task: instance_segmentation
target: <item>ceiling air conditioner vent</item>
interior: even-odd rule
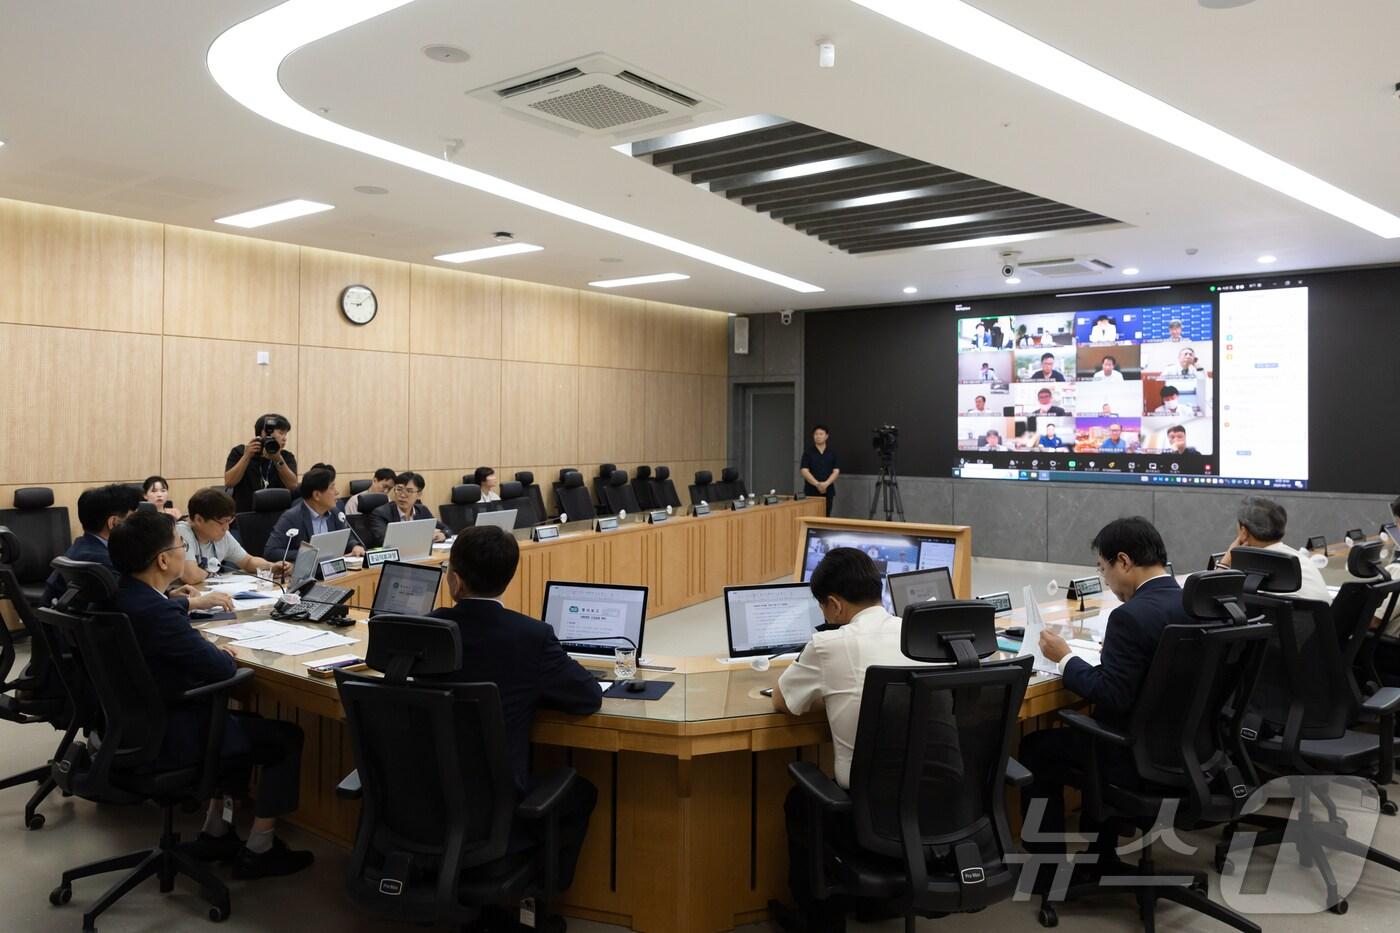
[[[1037,260],[1023,261],[1018,265],[1021,271],[1045,277],[1056,277],[1100,274],[1115,267],[1111,264],[1095,257],[1077,256]]]
[[[470,96],[489,101],[536,121],[590,135],[620,135],[657,125],[687,121],[701,113],[717,109],[717,105],[604,54],[596,54],[575,61],[558,64],[469,92]]]

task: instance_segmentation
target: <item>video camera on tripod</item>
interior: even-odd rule
[[[885,521],[892,521],[896,514],[902,522],[904,516],[897,478],[894,468],[894,451],[898,448],[899,428],[892,424],[885,424],[873,429],[872,446],[877,453],[879,464],[879,473],[876,479],[870,507],[869,517],[873,519],[878,509],[884,511]]]
[[[899,428],[891,424],[885,424],[873,430],[872,447],[878,452],[882,459],[891,457],[898,446]]]

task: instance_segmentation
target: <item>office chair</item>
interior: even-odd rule
[[[382,543],[382,535],[376,532],[374,523],[370,521],[370,513],[388,503],[389,499],[387,495],[382,493],[365,493],[358,498],[357,515],[346,515],[346,521],[365,548],[379,547]],[[356,542],[352,540],[352,545]]]
[[[609,463],[604,463],[599,466],[597,475],[592,480],[593,497],[597,507],[597,514],[608,514],[605,503],[603,490],[606,486],[611,475],[617,468],[615,464]]]
[[[595,516],[594,504],[584,484],[582,474],[575,470],[564,471],[560,482],[555,488],[559,513],[567,513],[571,521],[590,520]]]
[[[369,489],[372,485],[372,481],[367,479],[358,479],[354,480],[350,480],[348,485],[349,495],[347,497],[356,495]]]
[[[701,501],[714,502],[721,501],[722,488],[713,482],[713,475],[711,471],[704,470],[694,472],[694,483],[690,485],[688,489],[690,500],[693,504]]]
[[[635,470],[631,482],[633,492],[641,509],[649,509],[664,508],[664,505],[657,505],[652,478],[652,468],[648,465],[640,465]]]
[[[24,597],[35,608],[41,605],[51,560],[65,553],[72,541],[68,509],[55,507],[53,491],[46,487],[28,487],[15,489],[12,509],[0,509],[0,524],[9,528],[22,544],[22,552],[13,569]]]
[[[290,490],[269,488],[255,491],[253,498],[253,511],[237,513],[234,526],[240,542],[249,554],[261,557],[268,538],[279,517],[293,504]]]
[[[740,477],[737,468],[726,467],[721,470],[720,484],[725,493],[721,498],[732,499],[747,497],[748,492],[744,483]]]
[[[439,517],[447,525],[454,535],[474,524],[477,505],[480,501],[481,491],[479,485],[472,483],[454,485],[451,494],[451,502],[439,506]]]
[[[534,509],[534,505],[523,484],[517,481],[508,481],[500,485],[500,499],[498,504],[500,510],[517,510],[513,528],[528,528],[538,523],[543,517],[537,518]]]
[[[669,466],[659,465],[655,469],[652,485],[656,508],[663,508],[669,505],[675,508],[681,508],[682,504],[680,500],[672,478]]]
[[[116,804],[157,803],[163,814],[161,837],[154,848],[91,863],[62,872],[60,884],[50,893],[50,902],[58,907],[71,901],[73,881],[115,871],[131,870],[83,914],[83,930],[94,930],[96,918],[142,881],[155,875],[164,894],[172,890],[177,876],[192,878],[209,904],[208,919],[221,922],[232,912],[228,889],[209,866],[186,853],[173,826],[176,806],[202,806],[220,790],[220,775],[229,762],[220,756],[230,690],[251,678],[252,670],[242,669],[224,681],[191,689],[167,702],[152,679],[127,617],[120,613],[76,608],[82,605],[100,605],[116,593],[116,580],[101,566],[59,558],[53,563],[68,587],[54,608],[39,609],[38,618],[50,631],[55,645],[71,652],[75,666],[101,713],[86,720],[94,724],[82,741],[74,741],[51,769],[56,784],[64,791],[95,802]],[[209,716],[204,759],[194,766],[170,767],[159,763],[172,706],[190,706]]]
[[[51,774],[52,761],[61,757],[76,733],[72,709],[57,666],[52,663],[49,641],[22,592],[12,566],[19,558],[21,548],[17,538],[7,527],[0,526],[0,600],[9,602],[29,638],[30,660],[19,676],[11,677],[18,657],[13,635],[4,623],[0,621],[0,720],[21,724],[48,723],[53,729],[66,729],[53,758],[44,765],[0,779],[0,790],[32,783],[39,785],[25,805],[24,818],[27,829],[38,830],[45,824],[45,816],[35,811],[55,787]]]
[[[545,505],[540,486],[535,483],[535,477],[532,471],[516,471],[515,480],[523,485],[532,503],[537,523],[546,521],[549,516]]]
[[[542,775],[536,789],[520,802],[506,752],[504,723],[497,686],[490,683],[454,683],[439,679],[461,669],[460,629],[452,621],[382,614],[371,627],[366,662],[384,678],[337,672],[336,678],[357,765],[336,790],[342,798],[363,801],[346,881],[353,901],[379,916],[396,922],[467,924],[477,919],[486,905],[515,905],[525,897],[536,897],[537,929],[563,931],[564,921],[549,914],[547,901],[555,895],[559,864],[557,809],[577,777],[573,768],[563,768]],[[542,844],[520,847],[529,826],[538,827]]]
[[[805,870],[819,902],[838,897],[870,900],[904,916],[906,932],[915,930],[915,917],[977,911],[1013,895],[1022,867],[1006,821],[1004,782],[1027,784],[1032,776],[1008,755],[1032,665],[1030,656],[983,666],[980,660],[997,651],[993,607],[981,602],[958,601],[906,607],[902,633],[903,654],[918,662],[957,662],[956,668],[874,666],[866,670],[849,789],[845,791],[809,760],[788,765],[814,834]]]
[[[1359,680],[1359,689],[1365,695],[1370,695],[1383,686],[1400,686],[1400,640],[1385,631],[1396,615],[1397,603],[1400,599],[1400,579],[1392,580],[1385,567],[1380,542],[1374,541],[1354,546],[1348,554],[1348,572],[1362,581],[1369,598],[1355,606],[1355,613],[1367,616],[1363,623],[1359,618],[1351,628],[1360,635],[1351,663],[1352,674]],[[1338,607],[1353,581],[1347,581],[1333,602],[1333,612],[1341,617],[1347,606]],[[1374,631],[1369,630],[1377,618]]]
[[[615,469],[609,476],[607,483],[602,490],[604,510],[610,514],[616,514],[622,510],[631,515],[641,512],[641,507],[629,481],[627,470]]]
[[[1384,687],[1362,700],[1344,657],[1351,638],[1362,637],[1370,618],[1341,623],[1328,603],[1275,595],[1297,590],[1301,573],[1296,556],[1255,548],[1235,548],[1231,564],[1248,576],[1246,606],[1263,613],[1274,628],[1253,701],[1243,724],[1251,758],[1262,774],[1285,780],[1299,808],[1296,820],[1252,814],[1240,821],[1265,827],[1247,844],[1252,848],[1290,844],[1297,847],[1302,864],[1317,868],[1326,888],[1328,909],[1337,914],[1347,913],[1347,903],[1338,890],[1328,855],[1329,850],[1343,852],[1400,871],[1400,860],[1347,836],[1328,789],[1331,776],[1350,776],[1369,782],[1376,794],[1381,814],[1394,815],[1398,809],[1384,789],[1394,777],[1395,719],[1400,707],[1400,688]],[[1216,867],[1223,872],[1234,871],[1236,825],[1230,824],[1216,850]],[[1375,733],[1354,728],[1365,722],[1379,723]],[[1320,820],[1314,809],[1314,797],[1327,813]],[[1344,632],[1346,625],[1362,631]]]
[[[1125,733],[1119,732],[1081,712],[1061,711],[1059,717],[1091,740],[1093,750],[1083,781],[1083,813],[1118,836],[1142,833],[1140,855],[1136,865],[1122,862],[1115,855],[1093,867],[1102,877],[1088,883],[1072,884],[1060,894],[1066,902],[1092,895],[1133,893],[1146,931],[1154,930],[1157,902],[1164,900],[1182,905],[1246,933],[1259,933],[1259,927],[1238,913],[1209,899],[1206,874],[1198,872],[1187,876],[1157,872],[1154,857],[1155,840],[1162,832],[1195,830],[1234,822],[1259,784],[1240,734],[1272,626],[1247,616],[1243,604],[1245,574],[1229,570],[1195,572],[1186,581],[1182,597],[1184,607],[1201,624],[1165,626]],[[1131,754],[1135,782],[1112,780],[1103,759],[1114,748]],[[1041,895],[1040,925],[1053,928],[1058,922],[1053,889]]]

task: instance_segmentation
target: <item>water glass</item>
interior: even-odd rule
[[[615,665],[614,670],[615,678],[620,681],[633,679],[636,675],[637,669],[636,649],[629,646],[616,648],[614,656]]]

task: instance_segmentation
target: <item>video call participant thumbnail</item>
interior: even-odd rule
[[[1041,356],[1039,369],[1030,376],[1030,381],[1049,381],[1062,382],[1066,381],[1063,373],[1056,368],[1056,359],[1054,353],[1046,352]]]
[[[1047,387],[1040,390],[1037,394],[1038,407],[1034,414],[1065,416],[1067,413],[1064,408],[1053,404],[1053,394]]]

